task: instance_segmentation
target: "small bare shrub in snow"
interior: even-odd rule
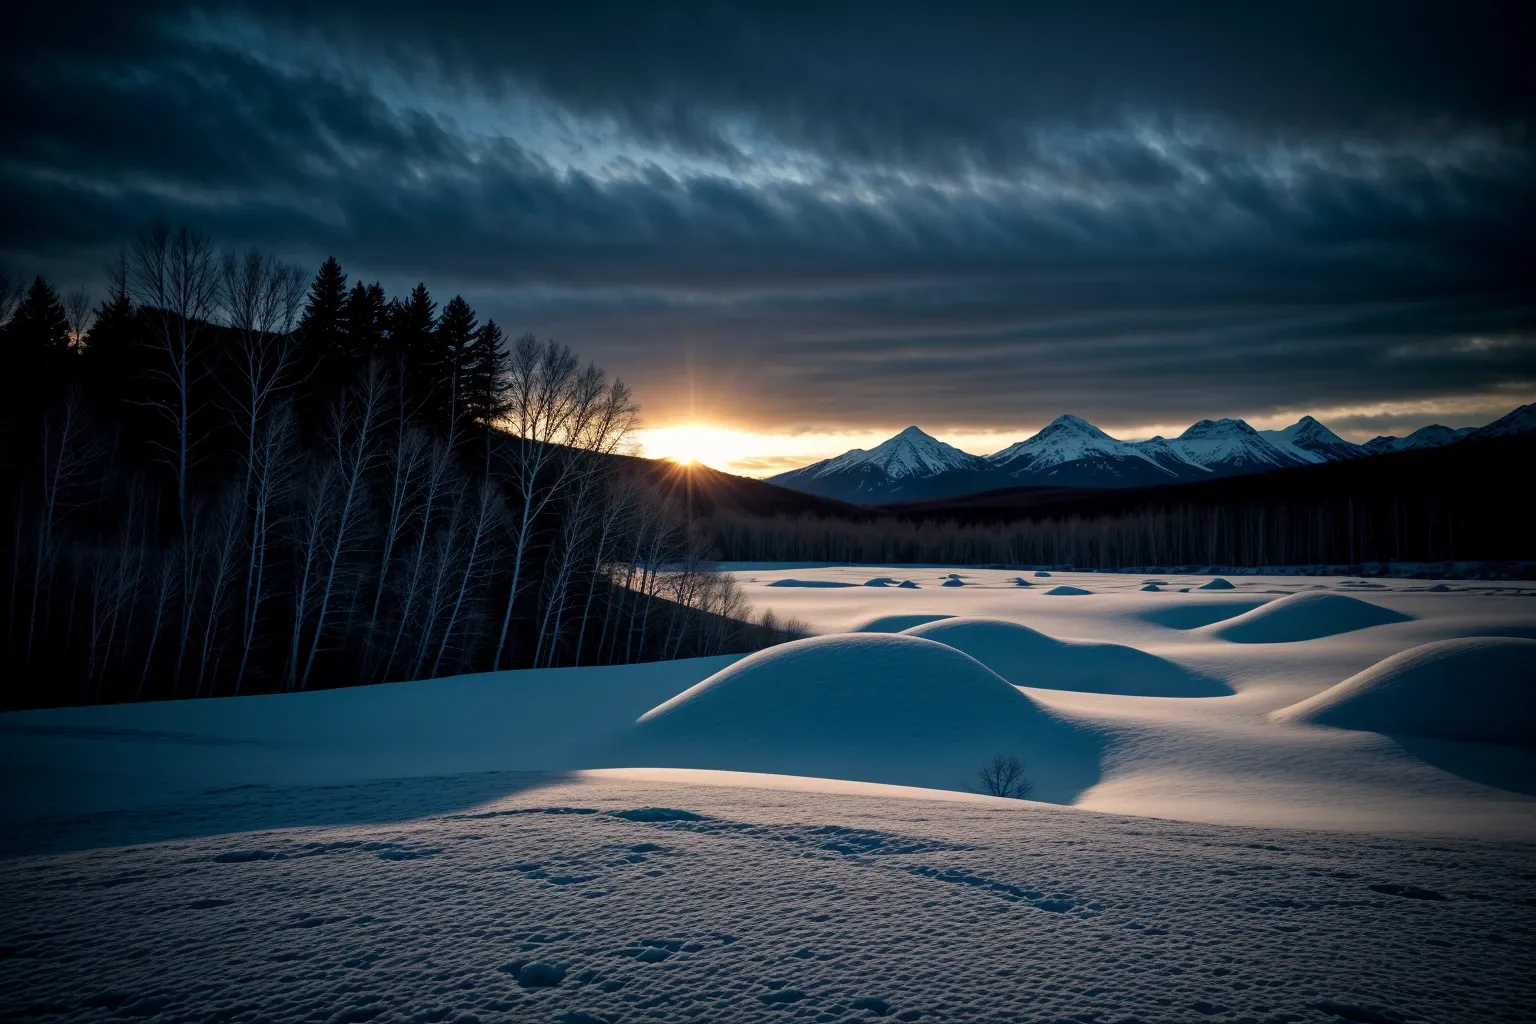
[[[996,754],[981,768],[978,774],[981,792],[990,795],[1018,799],[1026,797],[1032,790],[1032,783],[1024,777],[1024,765],[1016,756]]]
[[[787,616],[781,617],[771,607],[763,612],[760,622],[761,630],[760,639],[762,647],[768,647],[811,636],[812,631],[808,623],[796,618]]]

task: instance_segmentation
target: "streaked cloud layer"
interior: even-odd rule
[[[562,339],[632,380],[655,428],[700,421],[773,436],[876,436],[915,422],[943,437],[1010,435],[1070,410],[1121,434],[1217,414],[1263,419],[1338,409],[1345,433],[1482,419],[1536,395],[1536,317],[1530,297],[1529,240],[1536,232],[1529,28],[1505,5],[1214,5],[1159,12],[1144,4],[1037,6],[561,4],[539,11],[445,4],[29,6],[0,47],[0,85],[14,101],[0,168],[0,260],[71,279],[90,275],[101,253],[153,214],[195,222],[228,242],[257,242],[308,260],[335,253],[348,269],[400,289],[423,279],[444,297],[462,290],[485,316]]]

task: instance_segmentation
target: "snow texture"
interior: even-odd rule
[[[1360,836],[1163,822],[1010,801],[945,802],[643,782],[598,776],[563,781],[497,776],[507,795],[459,810],[426,810],[409,787],[365,782],[322,794],[331,807],[373,804],[387,820],[342,826],[255,829],[237,834],[190,834],[157,844],[11,859],[0,864],[0,1015],[9,1019],[443,1022],[820,1021],[1028,1022],[1115,1021],[1457,1022],[1525,1019],[1536,998],[1530,846],[1486,840]],[[283,792],[249,794],[281,804]]]

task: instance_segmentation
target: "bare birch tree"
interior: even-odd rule
[[[242,688],[257,640],[262,606],[269,593],[269,561],[275,533],[282,524],[282,513],[293,485],[294,449],[294,422],[291,404],[283,400],[256,424],[247,484],[249,528],[241,627],[241,658],[234,682],[234,693],[238,694]]]
[[[422,599],[423,589],[430,577],[429,559],[434,550],[431,545],[438,526],[437,519],[445,505],[451,505],[451,496],[457,481],[454,453],[445,441],[438,439],[432,443],[426,455],[417,519],[415,548],[410,554],[401,579],[401,606],[394,636],[384,670],[384,678],[389,679],[408,633],[416,624],[415,616]]]
[[[34,548],[32,552],[33,575],[26,655],[29,665],[32,657],[45,578],[52,572],[60,547],[60,533],[64,517],[74,508],[89,471],[89,462],[94,452],[83,401],[77,388],[71,388],[63,400],[46,415],[43,422],[40,495]]]
[[[128,255],[130,277],[137,304],[144,308],[155,329],[153,344],[162,358],[150,372],[170,389],[170,402],[154,404],[172,424],[173,440],[164,446],[177,489],[178,524],[184,528],[187,521],[189,476],[195,457],[196,440],[193,435],[194,394],[206,369],[201,364],[201,345],[209,319],[214,312],[219,283],[213,245],[207,237],[183,227],[173,230],[159,224],[143,231],[130,248]]]
[[[383,410],[386,382],[380,365],[373,361],[365,370],[358,382],[354,393],[345,391],[334,409],[326,440],[328,458],[334,461],[335,473],[326,479],[339,489],[334,499],[325,504],[335,518],[328,531],[323,583],[319,592],[315,623],[299,683],[300,688],[307,688],[311,671],[335,601],[343,560],[351,551],[364,527],[368,497],[368,478],[378,454],[377,433]]]
[[[522,335],[513,344],[508,365],[507,428],[515,435],[508,447],[510,455],[509,479],[516,504],[513,526],[510,583],[492,667],[499,671],[504,661],[511,619],[524,582],[523,574],[537,521],[558,490],[558,482],[547,479],[557,466],[561,442],[572,434],[572,419],[577,415],[575,385],[578,363],[571,351],[553,341],[539,342],[533,335]]]
[[[467,600],[473,591],[481,586],[486,572],[484,552],[503,523],[505,516],[503,503],[497,488],[490,481],[482,480],[475,489],[475,503],[466,562],[431,673],[435,677],[439,672],[446,652]]]

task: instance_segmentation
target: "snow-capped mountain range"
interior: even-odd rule
[[[1403,438],[1380,436],[1361,446],[1343,439],[1309,415],[1284,429],[1259,431],[1240,419],[1200,420],[1176,437],[1129,441],[1117,439],[1077,416],[1063,414],[1033,436],[986,456],[972,455],[910,426],[871,450],[859,449],[769,478],[771,482],[808,493],[865,504],[957,496],[992,489],[1021,486],[1130,487],[1172,483],[1292,467],[1437,446],[1471,438],[1536,434],[1536,404],[1523,406],[1484,427],[1454,429],[1438,425],[1424,427]]]

